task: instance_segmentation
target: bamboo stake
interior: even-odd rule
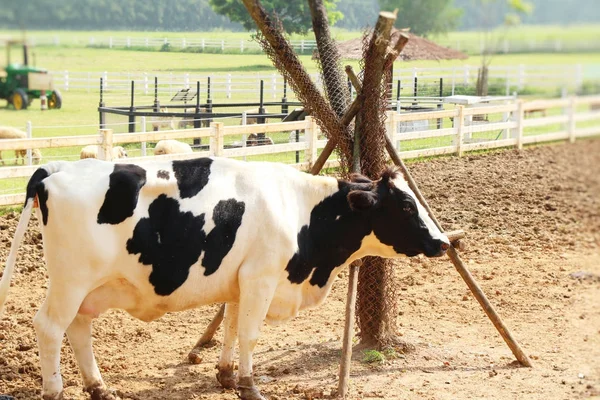
[[[532,367],[532,363],[523,351],[485,295],[484,293],[460,258],[453,245],[448,249],[447,253],[457,270],[481,306],[517,359],[523,366]],[[408,182],[409,186],[413,191],[423,206],[427,211],[432,220],[441,231],[441,226],[432,211],[405,165],[399,156],[389,138],[386,135],[386,148],[393,161],[403,172]]]
[[[325,163],[335,148],[337,144],[336,138],[331,138],[327,143],[325,147],[311,168],[310,171],[311,174],[315,175],[319,174]],[[364,96],[359,94],[354,100],[340,121],[343,126],[348,126],[357,114],[361,107],[364,100]]]
[[[340,370],[338,386],[338,395],[344,398],[348,391],[348,383],[350,376],[350,371],[352,352],[352,340],[354,332],[354,328],[356,305],[358,278],[359,267],[362,265],[362,260],[357,260],[351,263],[349,271],[349,281],[345,313],[345,319],[344,334],[342,346],[342,356],[340,364]],[[355,127],[354,138],[353,154],[352,173],[361,173],[361,165],[360,128],[357,123]]]
[[[195,364],[198,358],[198,354],[206,344],[207,344],[213,339],[214,335],[218,329],[224,318],[225,304],[222,304],[219,310],[210,323],[201,337],[197,342],[193,348],[188,355],[188,359],[190,362]]]

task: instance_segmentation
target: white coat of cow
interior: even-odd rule
[[[434,225],[401,176],[388,170],[376,182],[357,175],[350,181],[306,174],[280,164],[261,162],[250,163],[218,158],[201,158],[192,160],[151,162],[137,165],[112,163],[93,159],[72,162],[54,162],[39,168],[28,182],[26,200],[0,285],[0,313],[5,303],[18,248],[35,205],[44,239],[44,251],[49,279],[47,297],[34,319],[43,376],[43,399],[61,399],[63,386],[59,371],[61,342],[66,331],[83,377],[84,386],[94,399],[114,399],[102,380],[91,346],[91,320],[111,308],[119,308],[144,321],[151,321],[167,313],[219,302],[226,303],[224,343],[219,361],[217,378],[224,387],[238,387],[241,398],[249,400],[263,399],[252,380],[252,354],[263,321],[278,322],[293,318],[302,309],[317,305],[325,299],[338,272],[354,260],[367,255],[394,257],[424,253],[428,256],[440,256],[448,247],[448,240]],[[233,355],[236,339],[239,339],[239,381],[234,378]]]

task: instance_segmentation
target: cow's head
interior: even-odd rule
[[[352,176],[353,188],[348,194],[348,201],[351,208],[355,211],[367,214],[376,240],[372,240],[368,245],[370,251],[385,257],[404,255],[411,257],[422,253],[429,257],[442,256],[449,247],[449,241],[438,229],[405,181],[402,175],[388,168],[377,181],[372,181],[365,177],[357,174]]]

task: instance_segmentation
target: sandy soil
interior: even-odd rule
[[[397,278],[401,286],[399,334],[414,349],[403,353],[399,350],[384,362],[365,363],[363,353],[355,352],[351,377],[350,399],[555,399],[600,398],[600,140],[589,140],[570,145],[558,145],[437,160],[409,166],[446,230],[463,229],[468,232],[463,259],[534,364],[534,368],[521,368],[447,259],[432,260],[419,257],[397,263]],[[217,306],[170,315],[147,325],[119,311],[111,311],[94,322],[94,347],[105,381],[126,399],[237,399],[236,393],[220,389],[214,377],[219,345],[205,350],[201,364],[191,365],[186,362],[187,353],[216,311]],[[306,399],[329,398],[336,389],[347,282],[342,275],[325,304],[280,327],[265,327],[255,355],[255,375],[264,395],[272,399]],[[46,282],[37,223],[31,225],[21,252],[6,311],[0,322],[0,392],[21,399],[39,398],[41,378],[34,330],[31,321],[44,296]],[[75,361],[65,339],[62,362],[66,399],[85,399]],[[5,260],[19,215],[11,214],[0,218],[0,259]]]

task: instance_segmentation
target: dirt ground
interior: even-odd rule
[[[523,153],[512,150],[411,164],[411,169],[446,230],[463,229],[468,233],[463,259],[535,366],[521,369],[447,258],[432,260],[419,257],[398,262],[397,279],[401,287],[399,323],[399,334],[412,350],[392,353],[383,362],[367,363],[363,353],[355,352],[351,375],[350,399],[561,399],[600,398],[600,139],[526,149]],[[149,324],[138,321],[119,311],[111,311],[94,322],[94,347],[105,381],[126,399],[237,399],[236,393],[220,389],[214,376],[219,345],[205,350],[201,364],[189,365],[185,357],[218,308],[214,306],[170,315]],[[346,279],[342,275],[324,306],[303,313],[290,323],[277,327],[265,326],[255,354],[255,377],[265,396],[274,399],[306,399],[329,398],[336,387],[343,326]],[[21,399],[37,399],[40,393],[41,379],[32,318],[42,301],[46,286],[41,239],[36,223],[31,223],[20,256],[5,314],[0,321],[0,392]],[[67,399],[84,399],[80,376],[66,339],[63,348],[62,369]],[[18,216],[11,214],[0,218],[0,259],[6,259]]]

